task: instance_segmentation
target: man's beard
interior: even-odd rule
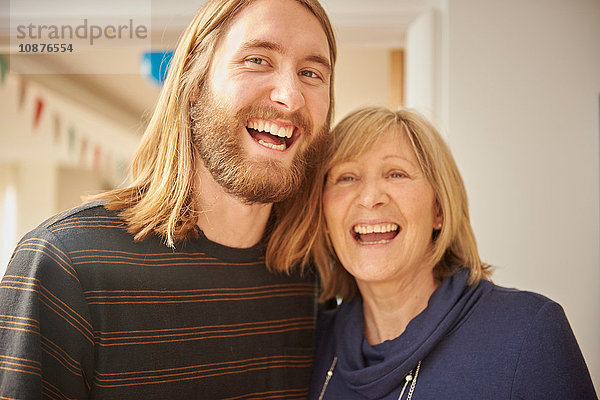
[[[329,125],[326,121],[318,131],[314,131],[310,120],[298,112],[285,114],[269,106],[259,105],[250,105],[240,110],[234,115],[228,107],[217,102],[205,89],[201,89],[200,97],[192,107],[190,114],[191,120],[192,140],[198,154],[213,177],[227,192],[238,197],[247,203],[272,203],[279,202],[293,195],[305,177],[308,168],[313,166],[319,162],[324,151],[324,143],[329,130]],[[294,143],[293,146],[303,146],[297,150],[290,166],[286,166],[282,161],[270,159],[258,160],[250,159],[243,148],[241,135],[250,118],[275,119],[287,119],[302,131],[304,137],[302,143]]]

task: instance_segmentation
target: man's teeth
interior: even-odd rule
[[[291,138],[294,130],[294,126],[280,126],[272,122],[263,120],[251,120],[248,124],[248,128],[253,129],[258,131],[267,132],[275,136],[286,138]]]
[[[261,139],[257,142],[264,146],[271,149],[282,151],[286,150],[286,145],[285,143],[278,145],[266,142],[263,140]]]
[[[363,224],[354,226],[354,232],[359,234],[382,233],[392,232],[398,230],[398,225],[393,223],[387,224],[378,224],[370,225]]]

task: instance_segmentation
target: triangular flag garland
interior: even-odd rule
[[[80,150],[79,157],[79,161],[81,164],[85,164],[85,159],[87,151],[88,143],[88,139],[84,137],[84,138],[81,139]]]
[[[101,172],[102,162],[102,151],[101,146],[97,144],[94,148],[93,155],[93,171],[97,173]]]
[[[5,83],[6,76],[8,73],[9,68],[9,64],[7,59],[5,55],[1,54],[0,55],[0,83],[3,84]]]
[[[30,86],[28,80],[22,76],[17,75],[13,77],[17,83],[16,94],[18,111],[31,110],[27,112],[31,117],[31,133],[51,131],[52,140],[55,145],[62,143],[66,146],[69,157],[84,167],[88,168],[96,174],[109,179],[116,185],[126,180],[129,164],[128,157],[115,155],[109,148],[104,149],[101,143],[91,142],[89,136],[78,132],[76,126],[71,123],[64,123],[63,117],[60,110],[54,110],[51,103],[49,104],[43,92],[32,96],[28,93]],[[0,91],[5,90],[8,71],[8,64],[5,56],[0,53]],[[29,102],[33,102],[33,107],[28,106]],[[42,128],[47,125],[48,130]]]
[[[68,131],[68,149],[70,154],[72,154],[75,150],[75,143],[76,139],[75,135],[75,131],[73,127],[70,127]]]
[[[19,76],[18,89],[18,108],[20,111],[23,107],[25,102],[25,98],[28,84],[26,80],[21,76],[20,78]]]
[[[58,143],[60,139],[60,132],[61,124],[60,117],[58,113],[54,113],[53,116],[53,140],[54,144]]]
[[[40,120],[42,113],[44,109],[45,102],[44,101],[41,97],[37,97],[35,101],[35,106],[33,124],[33,128],[36,129],[39,125]]]

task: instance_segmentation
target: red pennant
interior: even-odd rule
[[[39,123],[44,107],[44,101],[40,98],[39,97],[36,99],[34,116],[33,127],[36,128],[38,127]]]
[[[99,173],[101,171],[102,161],[102,152],[101,147],[100,145],[96,145],[94,149],[93,170],[95,173]]]

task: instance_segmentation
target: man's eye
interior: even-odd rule
[[[249,59],[246,61],[260,65],[262,65],[266,63],[267,62],[263,59],[259,57],[253,57]]]
[[[311,78],[319,78],[319,75],[313,71],[307,70],[305,70],[300,72],[300,75]]]

